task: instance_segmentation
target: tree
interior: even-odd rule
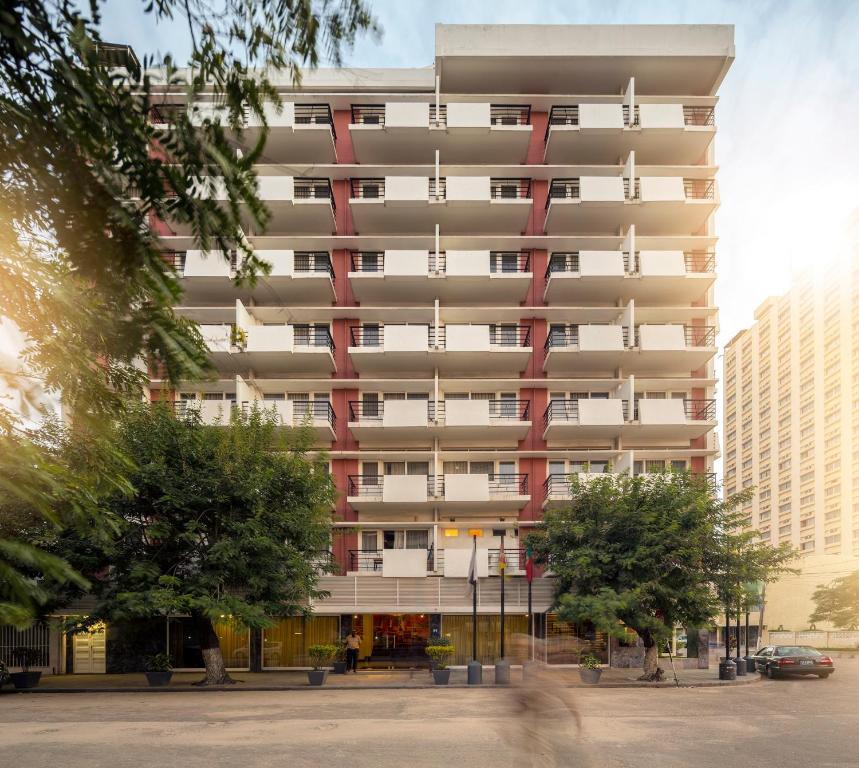
[[[815,609],[809,619],[810,623],[826,621],[831,622],[835,627],[852,629],[859,626],[859,570],[848,575],[838,578],[827,585],[818,585],[811,598],[815,604]]]
[[[105,505],[120,522],[120,535],[109,550],[110,575],[92,581],[97,604],[84,623],[115,622],[172,615],[191,616],[200,637],[208,685],[229,682],[213,621],[225,615],[253,630],[271,625],[274,618],[307,611],[308,598],[319,597],[317,578],[330,544],[331,509],[335,495],[324,459],[313,459],[305,452],[312,436],[303,428],[281,432],[274,417],[256,409],[244,417],[236,410],[229,425],[204,426],[195,414],[178,418],[164,405],[132,407],[122,419],[116,440],[136,465],[129,477],[133,494],[114,494]]]
[[[181,294],[178,278],[150,224],[167,221],[189,227],[198,249],[242,252],[237,281],[251,283],[269,267],[255,255],[242,234],[243,220],[263,231],[268,215],[253,169],[267,138],[265,102],[280,104],[270,73],[286,72],[297,82],[302,67],[316,67],[323,56],[336,63],[361,32],[378,30],[364,0],[143,0],[139,7],[162,22],[183,16],[192,46],[186,68],[180,69],[170,55],[144,58],[142,68],[122,47],[105,44],[100,34],[100,0],[8,0],[0,13],[0,316],[14,323],[26,337],[25,364],[0,359],[0,383],[20,393],[26,406],[40,407],[42,390],[59,394],[81,430],[80,441],[94,440],[108,451],[100,460],[104,472],[118,467],[115,454],[97,437],[129,398],[140,397],[148,364],[173,383],[205,376],[209,370],[206,347],[196,325],[172,311]],[[55,520],[51,505],[58,496],[84,489],[25,428],[14,410],[0,407],[0,493],[22,500],[46,520]],[[66,581],[75,574],[16,536],[0,540],[1,620],[25,624],[34,617],[38,580],[28,576],[30,568]],[[219,110],[203,119],[198,113],[174,111],[167,126],[149,119],[163,101],[166,87],[190,105],[205,93]],[[246,112],[264,125],[257,141],[245,142],[242,130]],[[78,494],[86,517],[97,513],[92,492]],[[204,193],[216,184],[229,199],[223,206]]]
[[[742,550],[745,573],[766,581],[781,569],[791,553],[753,542],[754,532],[740,532],[740,514],[735,510],[749,496],[741,494],[719,501],[705,479],[682,471],[637,477],[605,475],[584,481],[571,477],[572,502],[564,508],[547,512],[532,539],[538,560],[549,565],[557,580],[556,604],[560,618],[575,623],[590,621],[600,630],[620,638],[628,627],[638,634],[645,648],[642,680],[657,680],[663,678],[658,663],[658,645],[668,639],[676,626],[701,626],[718,613],[719,597],[714,583],[723,576],[726,549]]]

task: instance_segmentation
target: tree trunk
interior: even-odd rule
[[[648,632],[644,632],[639,634],[643,642],[645,653],[643,664],[643,673],[639,680],[653,682],[657,682],[664,679],[664,672],[658,665],[658,648],[652,635]]]
[[[204,616],[195,616],[194,620],[200,643],[206,674],[206,678],[196,685],[216,685],[231,684],[235,682],[229,675],[226,670],[217,634],[211,620]]]

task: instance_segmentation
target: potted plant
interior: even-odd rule
[[[164,652],[145,657],[145,675],[150,686],[155,687],[164,686],[168,685],[172,677],[172,667],[170,656]]]
[[[449,638],[445,637],[439,637],[432,639],[425,649],[426,654],[429,656],[432,662],[432,673],[435,685],[448,685],[451,672],[447,665],[455,650]]]
[[[600,662],[597,657],[589,653],[585,653],[580,656],[579,665],[579,672],[582,682],[590,684],[595,684],[599,682],[602,670],[600,666]]]
[[[41,676],[41,671],[31,671],[30,667],[37,663],[40,658],[40,653],[36,649],[23,646],[20,646],[12,649],[10,655],[13,665],[19,666],[22,671],[10,673],[9,678],[16,689],[29,689],[37,686]]]
[[[8,669],[5,663],[0,659],[0,690],[4,684],[9,681],[9,676]]]
[[[308,672],[309,685],[321,686],[325,683],[329,671],[327,667],[335,657],[338,649],[336,645],[330,644],[316,644],[309,647],[308,651],[313,668]]]
[[[337,645],[337,649],[333,664],[333,670],[335,674],[346,674],[346,643],[345,639],[340,639]]]

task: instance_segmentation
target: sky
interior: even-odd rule
[[[360,67],[425,67],[434,61],[434,23],[714,23],[735,25],[736,59],[721,88],[717,117],[716,160],[722,201],[717,218],[717,303],[720,308],[720,346],[752,322],[755,308],[768,296],[783,293],[799,270],[820,269],[845,245],[845,224],[851,212],[859,207],[859,58],[855,53],[859,33],[859,2],[855,0],[686,0],[529,0],[371,0],[370,5],[384,30],[381,40],[362,38],[345,58],[345,65]],[[140,13],[141,0],[109,0],[104,9],[103,39],[131,44],[138,55],[169,51],[181,62],[187,52],[187,35],[181,21],[158,25]]]

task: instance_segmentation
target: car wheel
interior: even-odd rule
[[[830,677],[831,673],[830,672],[827,672],[823,673],[819,673],[818,676],[821,679],[826,679]]]
[[[775,679],[776,675],[774,669],[770,666],[769,665],[766,669],[766,675],[768,679]]]

